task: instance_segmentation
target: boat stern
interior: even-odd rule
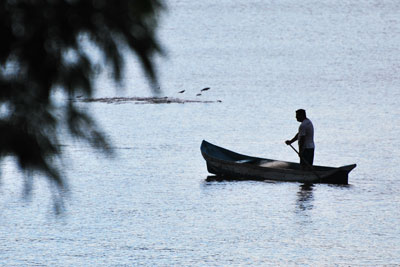
[[[328,175],[322,179],[322,183],[348,185],[348,177],[350,172],[358,165],[355,164],[351,164],[353,165],[348,165],[340,167],[334,172]]]

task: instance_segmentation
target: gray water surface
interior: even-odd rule
[[[66,139],[64,146],[66,172],[71,195],[66,201],[66,213],[58,218],[52,212],[52,193],[45,179],[36,178],[32,199],[26,202],[22,197],[23,181],[11,158],[2,161],[2,184],[0,188],[0,264],[15,266],[100,266],[126,265],[165,266],[277,266],[307,265],[372,266],[400,264],[400,170],[399,166],[400,98],[400,1],[357,1],[267,1],[255,0],[187,1],[170,0],[159,35],[170,56],[159,61],[162,94],[169,97],[222,101],[213,103],[164,104],[106,103],[79,103],[84,108],[89,108],[112,140],[117,156],[111,161],[84,144]],[[338,166],[357,163],[357,168],[350,173],[349,186],[316,185],[308,187],[298,183],[246,182],[205,182],[208,174],[199,149],[203,139],[243,154],[297,162],[297,155],[283,143],[297,132],[295,110],[299,108],[305,108],[315,127],[316,154],[315,165]],[[114,90],[115,85],[105,77],[100,77],[98,97],[152,95],[133,57],[129,59],[124,91]],[[204,87],[212,88],[199,96],[195,96]]]

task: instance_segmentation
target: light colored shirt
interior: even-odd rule
[[[314,140],[314,130],[312,122],[307,118],[308,119],[303,120],[299,127],[298,138],[302,137],[306,137],[304,139],[304,148],[307,149],[311,149],[315,148]]]

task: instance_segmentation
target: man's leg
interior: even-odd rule
[[[313,165],[314,155],[314,149],[305,149],[304,152],[304,158],[307,162],[308,164],[312,166]]]
[[[307,169],[311,166],[313,165],[314,153],[314,149],[306,149],[299,155],[301,155],[300,159],[300,163],[303,169]]]

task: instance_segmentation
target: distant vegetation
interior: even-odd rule
[[[55,90],[61,90],[69,99],[79,94],[90,99],[94,90],[93,79],[99,68],[106,65],[108,69],[112,71],[114,80],[118,82],[122,79],[123,67],[123,51],[130,50],[136,54],[151,82],[155,83],[157,79],[152,58],[156,54],[162,52],[155,35],[159,14],[165,8],[160,0],[5,0],[0,2],[0,104],[0,157],[11,155],[16,157],[19,166],[27,175],[27,185],[31,184],[33,176],[28,174],[39,172],[45,175],[59,189],[65,188],[65,180],[55,165],[55,160],[61,156],[59,129],[66,128],[72,136],[87,141],[94,147],[108,153],[112,152],[108,143],[101,131],[91,117],[77,108],[75,101],[66,101],[61,105],[55,103],[52,94]],[[98,48],[102,55],[102,60],[96,62],[86,53],[82,44],[83,40]],[[29,185],[26,190],[29,194]]]

